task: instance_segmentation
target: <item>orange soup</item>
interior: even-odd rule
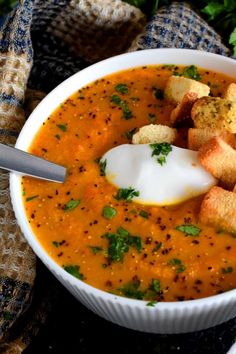
[[[236,287],[236,239],[234,235],[199,223],[198,216],[203,195],[174,206],[155,206],[141,205],[132,201],[132,197],[117,198],[117,188],[108,182],[105,176],[105,167],[99,160],[103,154],[113,147],[123,144],[131,143],[132,135],[141,127],[148,124],[169,124],[169,117],[174,105],[163,97],[163,90],[169,75],[181,75],[189,71],[179,66],[164,65],[135,68],[110,75],[94,82],[76,92],[56,109],[43,125],[34,139],[29,152],[68,167],[68,176],[64,184],[59,184],[26,177],[22,177],[22,193],[28,220],[37,238],[50,256],[69,273],[95,287],[122,296],[153,301],[179,301],[200,298],[220,293]],[[212,96],[220,96],[224,88],[234,80],[221,74],[198,69],[202,82],[210,85]],[[186,128],[182,127],[176,145],[186,148]]]

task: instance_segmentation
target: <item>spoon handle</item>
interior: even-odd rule
[[[38,178],[61,183],[64,182],[66,175],[66,168],[33,155],[12,147],[0,143],[0,168],[11,171],[18,172],[24,175],[27,175]]]

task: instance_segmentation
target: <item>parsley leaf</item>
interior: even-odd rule
[[[35,196],[31,196],[26,198],[26,202],[28,202],[38,197],[40,195],[33,195]]]
[[[221,270],[223,274],[232,273],[233,272],[233,268],[232,267],[229,267],[225,268],[221,268]]]
[[[136,127],[134,128],[129,131],[125,132],[125,137],[126,135],[127,139],[131,140],[134,134],[136,133],[137,129]]]
[[[151,144],[149,145],[153,151],[151,156],[157,156],[157,162],[162,166],[165,162],[166,164],[166,157],[172,150],[172,146],[168,143],[158,143],[154,144]]]
[[[155,247],[154,247],[152,251],[153,253],[158,251],[161,247],[162,246],[162,242],[158,242]]]
[[[139,213],[140,216],[147,219],[149,218],[149,213],[144,210],[141,210]]]
[[[162,89],[154,88],[154,92],[155,98],[159,100],[163,100],[164,98],[164,91]]]
[[[89,247],[93,253],[94,254],[96,254],[104,250],[103,249],[103,248],[99,246],[89,246]]]
[[[174,266],[175,266],[175,269],[176,273],[180,273],[186,270],[186,267],[183,263],[182,265],[182,261],[180,259],[175,258],[171,259],[168,263],[169,265]]]
[[[77,278],[81,280],[85,279],[84,275],[81,273],[80,272],[80,266],[76,265],[66,265],[68,266],[63,266],[64,270],[72,275]]]
[[[159,294],[161,290],[160,280],[154,279],[152,279],[152,281],[149,287],[150,290],[155,292],[155,293]]]
[[[117,213],[116,209],[109,206],[106,206],[103,208],[102,215],[103,216],[107,219],[108,219],[108,220],[113,218]]]
[[[67,126],[63,124],[58,124],[57,126],[61,131],[66,132],[67,130]]]
[[[197,67],[193,65],[190,66],[185,68],[183,71],[182,75],[188,78],[190,78],[198,81],[201,80],[201,77],[197,70]]]
[[[202,230],[198,227],[194,225],[179,225],[181,226],[176,226],[175,229],[181,232],[185,233],[186,236],[198,236],[201,231]]]
[[[155,123],[157,119],[156,115],[153,113],[149,113],[148,115],[148,119],[151,124]]]
[[[116,85],[115,88],[116,91],[123,94],[127,94],[128,92],[128,86],[126,84],[120,83]]]
[[[75,209],[80,203],[80,199],[76,200],[72,199],[65,204],[63,209],[65,210],[63,211],[70,211]]]
[[[108,256],[111,261],[114,261],[119,262],[123,260],[124,256],[124,254],[128,252],[130,246],[136,248],[137,252],[141,252],[142,248],[142,241],[140,237],[138,236],[134,236],[130,235],[128,231],[121,227],[117,228],[117,233],[108,233],[102,236],[106,238],[107,238],[109,243],[108,246]]]
[[[125,118],[127,120],[131,118],[132,118],[132,112],[129,108],[127,102],[121,99],[118,95],[114,94],[111,97],[111,102],[112,102],[118,106],[121,107],[123,114],[123,118]]]
[[[107,160],[105,159],[104,161],[100,159],[99,162],[100,172],[100,176],[105,176],[106,174],[105,169],[106,171]]]
[[[119,189],[115,197],[114,195],[114,198],[118,200],[124,199],[128,202],[130,202],[134,197],[138,197],[140,193],[133,188],[131,187],[127,188],[123,188]]]
[[[145,294],[145,292],[139,289],[141,283],[139,279],[134,279],[136,280],[131,281],[122,287],[118,289],[123,295],[127,297],[141,300],[144,298]]]
[[[155,305],[159,302],[154,300],[149,302],[145,305],[151,307],[155,307]]]

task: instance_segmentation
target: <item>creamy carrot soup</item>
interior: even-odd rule
[[[126,297],[155,301],[179,301],[200,298],[220,293],[236,287],[236,236],[218,229],[200,224],[198,220],[200,205],[204,195],[193,198],[182,203],[171,206],[142,205],[133,201],[132,188],[123,193],[106,179],[106,165],[98,159],[110,149],[118,145],[131,143],[132,136],[140,127],[152,123],[169,125],[169,117],[174,105],[163,97],[163,90],[169,75],[181,75],[185,67],[164,65],[141,67],[116,73],[94,82],[76,92],[56,109],[45,122],[34,139],[29,151],[34,154],[68,167],[68,176],[64,184],[59,184],[26,177],[22,177],[22,195],[29,223],[37,238],[49,255],[69,273],[97,288]],[[233,79],[221,74],[197,69],[200,81],[209,85],[213,96],[221,96],[222,91]],[[176,146],[186,147],[186,128],[182,126]]]

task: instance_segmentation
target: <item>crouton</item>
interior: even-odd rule
[[[207,143],[203,145],[199,151],[198,157],[201,164],[216,178],[223,182],[226,187],[231,188],[236,184],[236,151],[219,137],[215,137],[210,139]]]
[[[219,98],[213,97],[202,97],[196,101],[192,107],[191,116],[194,122],[195,127],[201,129],[208,128],[212,130],[225,130],[231,133],[236,133],[236,102]]]
[[[144,127],[140,128],[138,132],[133,135],[132,139],[132,143],[135,144],[140,144],[159,143],[166,142],[171,144],[172,143],[173,143],[176,138],[177,134],[177,130],[164,125],[157,125],[149,124],[151,125],[142,126]]]
[[[236,194],[232,192],[224,190],[224,189],[214,185],[206,195],[201,205],[200,213],[199,217],[201,223],[216,227],[220,230],[222,229],[229,232],[236,232]]]
[[[191,117],[191,110],[194,103],[197,99],[198,97],[197,93],[191,92],[187,92],[183,97],[180,103],[178,103],[177,107],[172,110],[170,117],[171,124],[173,125],[177,122]]]
[[[165,89],[165,97],[177,103],[180,103],[186,93],[192,92],[197,94],[197,98],[203,97],[204,96],[208,96],[210,92],[210,87],[198,81],[183,77],[175,76],[171,76],[168,80]]]
[[[236,148],[236,138],[235,134],[227,132],[228,131],[213,131],[208,129],[204,129],[190,128],[188,131],[188,148],[192,150],[198,151],[204,144],[212,138],[216,136],[218,136],[233,148]]]
[[[229,100],[236,101],[236,83],[232,83],[228,85],[224,93],[223,94],[223,98],[227,100]]]

